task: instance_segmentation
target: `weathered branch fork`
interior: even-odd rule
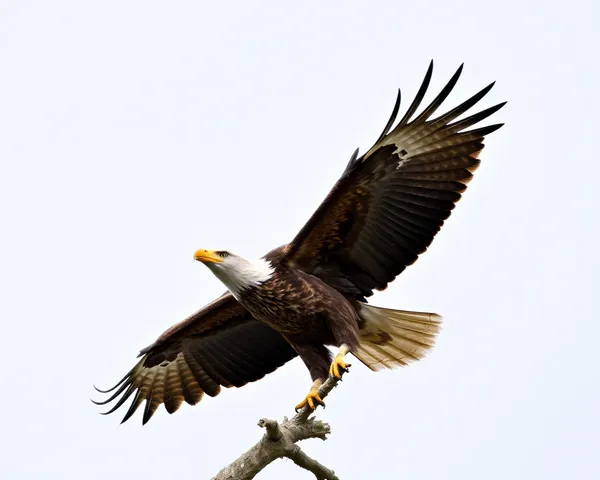
[[[212,480],[248,480],[252,479],[269,464],[280,458],[289,458],[297,465],[313,473],[318,480],[340,480],[333,471],[306,455],[296,443],[300,441],[312,438],[326,439],[331,430],[329,425],[310,416],[313,412],[307,405],[291,419],[286,418],[280,423],[275,420],[262,419],[258,422],[258,426],[265,429],[262,439],[237,459],[218,473]],[[337,384],[339,380],[330,376],[325,383],[319,388],[319,395],[321,399],[325,398]]]

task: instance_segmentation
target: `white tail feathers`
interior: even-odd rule
[[[359,302],[356,305],[358,315],[364,322],[360,332],[360,343],[353,355],[371,369],[375,371],[385,368],[394,368],[422,359],[435,343],[437,335],[441,327],[442,316],[432,313],[414,312],[381,308]]]

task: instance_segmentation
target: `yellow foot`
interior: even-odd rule
[[[343,356],[338,353],[335,357],[330,367],[329,374],[339,380],[342,378],[343,373],[347,373],[351,365],[344,362],[343,360]]]
[[[323,401],[320,397],[317,389],[311,389],[302,402],[296,405],[295,409],[296,413],[307,405],[314,411],[318,405],[325,407],[325,403]]]

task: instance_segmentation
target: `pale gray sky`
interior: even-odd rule
[[[450,107],[497,79],[484,107],[508,99],[508,105],[493,118],[507,125],[490,137],[474,182],[428,253],[372,301],[375,305],[440,312],[446,319],[436,350],[423,362],[402,370],[375,374],[357,364],[318,416],[332,425],[334,435],[326,442],[305,442],[306,451],[338,472],[341,479],[599,479],[600,384],[598,291],[599,123],[598,6],[593,2],[349,2],[289,2],[11,1],[0,1],[0,214],[1,224],[0,313],[3,343],[0,454],[0,477],[9,479],[208,478],[261,437],[256,420],[290,415],[311,382],[299,359],[259,382],[167,415],[162,407],[145,428],[139,414],[122,427],[120,413],[103,418],[89,401],[93,385],[110,386],[130,368],[138,351],[171,325],[210,301],[224,289],[208,270],[191,259],[197,247],[227,248],[251,258],[291,239],[335,182],[355,147],[368,148],[384,126],[400,86],[406,102],[414,95],[430,59],[436,60],[431,93],[436,93],[463,60],[466,70],[446,105]],[[289,462],[279,461],[259,475],[259,480],[312,478]]]

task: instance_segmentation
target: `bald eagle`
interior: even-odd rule
[[[200,249],[194,253],[194,259],[206,265],[227,288],[227,293],[165,332],[151,345],[141,350],[139,362],[110,390],[98,391],[113,394],[99,404],[117,403],[106,413],[114,412],[134,395],[122,421],[127,421],[145,400],[143,423],[147,423],[161,403],[172,414],[184,402],[195,406],[205,394],[215,397],[223,387],[240,387],[263,377],[297,356],[303,360],[313,381],[309,393],[295,408],[315,408],[322,403],[317,389],[329,374],[338,378],[349,369],[344,357],[349,353],[373,370],[401,366],[422,358],[434,344],[442,320],[437,314],[386,309],[366,304],[374,290],[382,290],[425,251],[460,198],[479,163],[484,137],[502,126],[497,124],[469,129],[502,108],[502,103],[457,120],[489,92],[493,83],[447,113],[431,118],[457,83],[462,65],[432,102],[415,116],[430,83],[433,67],[431,62],[416,96],[399,122],[394,126],[400,108],[400,91],[391,116],[374,145],[362,157],[355,151],[341,176],[321,205],[292,241],[257,260],[249,260],[231,252]],[[338,347],[337,355],[333,356],[327,346]]]

